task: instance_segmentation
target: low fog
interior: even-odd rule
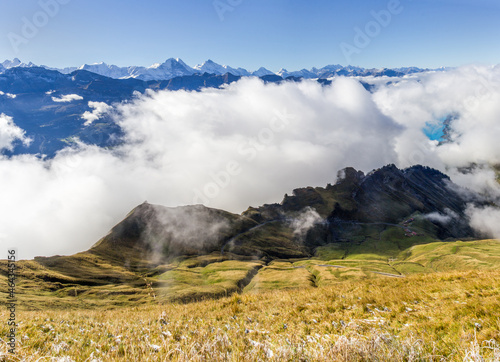
[[[304,241],[308,231],[316,225],[325,223],[325,221],[313,208],[309,207],[305,207],[295,218],[290,221],[290,226],[293,230],[294,235],[298,237]]]
[[[500,68],[484,66],[470,66],[444,72],[430,72],[401,78],[363,79],[377,85],[371,94],[356,79],[338,78],[328,87],[311,80],[298,83],[266,84],[255,78],[243,79],[222,89],[207,89],[201,92],[173,91],[148,92],[125,104],[111,105],[95,102],[89,104],[93,110],[82,115],[82,123],[90,124],[106,113],[111,114],[125,132],[124,143],[111,151],[84,144],[60,151],[54,159],[45,160],[29,155],[0,158],[1,189],[0,236],[3,245],[17,247],[19,257],[30,258],[36,255],[68,254],[88,249],[133,208],[144,201],[167,206],[198,204],[240,213],[250,206],[281,201],[284,194],[297,187],[320,186],[335,182],[338,169],[350,166],[366,172],[389,163],[404,167],[419,163],[436,168],[450,175],[453,181],[495,199],[500,195],[500,190],[491,167],[500,164]],[[496,209],[473,209],[468,210],[473,227],[484,232],[485,236],[500,236]],[[9,149],[16,140],[29,141],[14,119],[0,115],[0,149]],[[429,140],[422,129],[437,124],[450,115],[454,117],[448,143]],[[474,163],[468,174],[457,172]],[[451,217],[447,215],[432,215],[436,217]]]

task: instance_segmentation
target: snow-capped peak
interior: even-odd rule
[[[2,63],[1,63],[4,68],[8,69],[19,66],[23,63],[17,58],[12,59],[14,60],[6,60]]]
[[[252,73],[253,76],[261,77],[263,76],[276,74],[271,71],[263,67],[260,67],[259,69],[253,72]]]
[[[177,58],[170,58],[165,61],[165,62],[161,64],[156,68],[155,69],[161,68],[165,69],[178,70],[183,70],[189,73],[194,73],[193,68],[190,67],[184,63],[181,59]]]
[[[93,68],[102,68],[100,69],[108,68],[108,66],[106,63],[102,62],[97,62],[99,63],[85,64],[84,64],[77,68],[80,70],[85,70]]]
[[[211,74],[222,75],[228,73],[239,76],[249,76],[250,74],[246,69],[240,68],[235,69],[227,65],[221,65],[209,59],[202,64],[196,65],[193,69],[199,73],[207,73]]]
[[[34,67],[36,66],[34,63],[30,62],[27,64],[22,62],[17,58],[12,59],[14,60],[6,60],[2,63],[0,63],[1,66],[3,66],[3,68],[7,69],[19,67]]]
[[[163,63],[158,66],[159,67],[174,69],[185,71],[186,73],[191,74],[195,73],[195,70],[184,62],[182,59],[178,58],[169,58]]]
[[[284,68],[275,73],[263,67],[251,73],[243,68],[233,68],[227,65],[221,65],[209,59],[201,64],[191,67],[185,63],[179,58],[170,58],[161,63],[155,63],[148,67],[140,66],[135,66],[121,67],[114,65],[109,65],[104,62],[100,62],[91,64],[85,64],[79,67],[69,67],[62,69],[41,66],[47,69],[56,70],[62,73],[67,74],[79,69],[84,70],[104,76],[117,79],[134,78],[147,81],[156,80],[167,80],[176,77],[206,73],[218,75],[223,75],[227,73],[237,76],[255,76],[259,77],[276,74],[284,78],[291,77],[289,76],[304,78],[327,78],[339,75],[349,76],[356,75],[376,75],[405,74],[423,71],[425,70],[413,67],[390,69],[366,69],[354,66],[328,65],[318,69],[314,67],[309,70],[305,69],[290,72]],[[0,73],[4,73],[9,69],[15,67],[35,67],[36,65],[31,62],[27,64],[21,62],[17,57],[12,60],[7,60],[0,64]]]
[[[123,68],[113,65],[109,65],[103,62],[98,62],[100,63],[86,64],[79,67],[78,70],[84,70],[101,75],[112,78],[128,78],[129,76],[127,68]]]
[[[226,73],[226,69],[225,67],[214,62],[210,59],[208,59],[208,60],[201,64],[199,64],[193,67],[196,71],[203,73],[220,74],[224,74]]]

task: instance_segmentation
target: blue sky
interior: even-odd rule
[[[365,67],[388,67],[411,66],[427,67],[456,66],[477,62],[491,64],[500,63],[500,49],[498,37],[500,33],[500,2],[493,0],[399,0],[371,0],[152,0],[148,1],[126,0],[26,0],[20,1],[0,0],[0,59],[19,58],[23,61],[58,67],[71,66],[102,61],[119,65],[149,65],[173,57],[180,57],[191,67],[209,58],[219,63],[244,67],[252,71],[263,65],[275,72],[282,67],[292,70],[323,66],[328,64],[357,65]],[[382,22],[374,17],[373,13],[386,14],[391,9],[398,9]],[[56,2],[59,9],[43,6]],[[27,30],[26,21],[31,24],[31,33]]]

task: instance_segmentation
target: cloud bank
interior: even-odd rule
[[[404,167],[419,163],[434,167],[452,175],[453,180],[479,191],[497,193],[492,166],[500,163],[500,125],[497,120],[500,115],[500,71],[498,67],[471,66],[446,72],[432,72],[395,79],[364,79],[377,85],[373,93],[368,93],[356,79],[338,78],[329,86],[322,86],[311,80],[299,83],[265,84],[257,79],[243,79],[222,89],[207,89],[200,92],[174,91],[148,92],[125,104],[111,106],[96,103],[83,117],[90,123],[104,112],[110,112],[125,134],[122,146],[109,150],[83,144],[59,152],[54,159],[44,160],[28,155],[0,159],[1,190],[0,234],[11,245],[17,246],[21,257],[28,258],[37,255],[67,254],[87,249],[133,208],[144,201],[170,206],[198,203],[239,213],[248,207],[281,200],[285,193],[302,186],[322,186],[335,181],[338,169],[351,166],[366,172],[389,163]],[[429,123],[438,123],[451,114],[455,115],[447,144],[429,140],[422,130]],[[482,166],[481,170],[464,175],[456,170],[472,163]],[[486,211],[473,210],[471,216]],[[476,227],[492,233],[476,222]]]

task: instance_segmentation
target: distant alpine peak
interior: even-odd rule
[[[101,62],[90,64],[84,64],[78,67],[56,68],[47,67],[42,65],[41,67],[52,70],[56,70],[64,74],[68,74],[76,70],[84,70],[104,76],[117,79],[124,79],[133,78],[145,81],[158,80],[167,80],[181,76],[187,76],[206,73],[218,75],[223,75],[229,73],[236,76],[255,76],[259,77],[271,75],[277,75],[283,78],[293,77],[298,78],[312,79],[319,78],[330,78],[336,76],[385,76],[392,77],[421,72],[429,70],[414,67],[368,69],[350,65],[344,66],[336,64],[332,65],[327,65],[321,68],[302,69],[297,71],[289,71],[283,67],[275,73],[261,66],[258,70],[252,72],[240,67],[236,68],[226,65],[221,65],[209,59],[204,62],[193,67],[189,66],[179,58],[168,58],[162,63],[155,63],[148,67],[140,66],[132,66],[122,67]],[[0,75],[11,68],[20,67],[37,67],[32,63],[23,63],[18,57],[11,60],[6,60],[0,64]],[[434,70],[445,71],[447,67]]]
[[[175,65],[179,64],[185,66],[185,67],[189,67],[179,58],[169,58],[161,65],[169,65],[167,66]]]
[[[179,58],[168,58],[162,65],[162,66],[169,67],[183,67],[187,69],[185,70],[192,71],[192,68],[190,67],[184,62]]]
[[[102,62],[98,62],[96,63],[88,64],[84,64],[79,67],[78,68],[78,69],[83,70],[87,68],[96,67],[109,67],[106,63]]]
[[[260,67],[260,68],[252,73],[253,77],[254,76],[262,77],[263,76],[275,74],[269,70],[263,67]]]
[[[27,63],[29,64],[24,63],[23,64],[19,58],[15,58],[12,60],[6,60],[2,63],[0,63],[0,64],[3,68],[8,69],[18,67],[29,67],[36,66],[31,62]]]

